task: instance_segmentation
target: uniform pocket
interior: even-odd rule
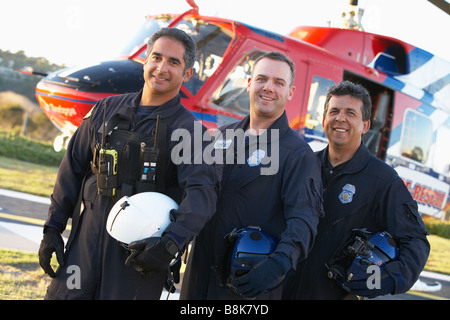
[[[95,175],[91,174],[88,178],[86,178],[83,190],[83,196],[82,198],[84,203],[89,202],[93,202],[95,199],[98,193],[97,182],[97,178]]]

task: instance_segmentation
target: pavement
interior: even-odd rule
[[[27,251],[31,251],[37,253],[39,248],[40,241],[42,240],[42,227],[40,227],[18,223],[0,221],[0,248]]]
[[[37,252],[42,238],[43,225],[47,214],[48,207],[50,204],[50,199],[46,197],[42,197],[4,189],[0,189],[0,248]],[[18,208],[17,204],[25,204]]]

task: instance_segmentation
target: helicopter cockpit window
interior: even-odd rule
[[[183,30],[193,38],[197,45],[197,59],[194,65],[194,73],[190,80],[184,85],[194,96],[210,76],[212,75],[222,62],[223,56],[233,37],[232,29],[230,24],[224,24],[218,25],[197,19],[187,18],[180,21],[176,26],[176,28]],[[161,28],[166,27],[172,22],[173,16],[167,15],[147,20],[136,35],[128,45],[122,50],[121,55],[131,55],[144,46],[152,34]],[[145,59],[146,53],[144,49],[139,55],[140,58]]]
[[[305,121],[305,137],[312,138],[320,138],[326,141],[326,137],[322,125],[323,114],[327,91],[330,86],[335,84],[333,81],[325,78],[314,75],[311,85],[307,109],[307,113]]]
[[[436,139],[435,150],[440,150],[439,151],[440,155],[438,157],[435,152],[433,163],[433,169],[437,172],[445,175],[450,177],[450,150],[448,147],[448,143],[450,140],[450,124],[448,120],[446,125],[445,123],[439,127],[436,134]]]
[[[227,76],[223,83],[216,91],[213,95],[211,102],[215,107],[224,109],[238,115],[245,116],[249,113],[249,96],[247,90],[248,79],[251,75],[251,71],[255,60],[265,52],[257,51],[244,56],[234,68]]]
[[[407,110],[405,113],[402,131],[400,150],[402,156],[423,164],[427,161],[433,135],[432,124],[431,120],[418,112],[411,110]]]
[[[133,38],[125,47],[121,52],[120,55],[124,55],[128,56],[132,55],[139,49],[143,46],[147,44],[148,40],[153,33],[162,28],[167,27],[174,17],[170,16],[161,16],[156,18],[146,20],[144,24],[140,28],[136,34]],[[138,55],[144,60],[146,55],[146,50],[144,50]]]
[[[199,91],[202,86],[216,70],[222,62],[224,54],[232,39],[232,32],[223,25],[219,26],[211,23],[196,19],[183,19],[176,27],[186,32],[193,38],[197,45],[197,59],[194,65],[194,73],[191,78],[184,86],[194,95]]]

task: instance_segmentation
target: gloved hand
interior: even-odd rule
[[[175,288],[174,284],[178,284],[180,281],[180,270],[182,262],[181,263],[181,258],[178,258],[173,265],[170,266],[167,278],[164,286],[167,291],[173,294],[176,290],[176,286]]]
[[[394,278],[390,275],[384,267],[380,267],[379,279],[376,279],[377,275],[378,274],[374,273],[373,274],[374,279],[370,278],[366,281],[349,281],[348,286],[351,293],[360,296],[372,298],[377,296],[389,294],[394,292],[395,288],[395,282]],[[378,289],[374,284],[379,284]],[[373,273],[367,272],[369,276]],[[375,282],[380,281],[377,283]]]
[[[130,243],[128,247],[132,252],[127,259],[125,263],[127,266],[131,266],[140,272],[159,273],[168,270],[170,263],[175,257],[176,254],[179,250],[176,244],[167,236],[160,237],[152,237]]]
[[[38,254],[39,258],[39,263],[41,267],[51,278],[55,278],[55,273],[51,267],[50,262],[54,251],[56,254],[57,260],[60,266],[64,267],[65,263],[64,258],[64,242],[60,233],[55,229],[51,227],[45,227],[44,230],[43,240],[41,241],[39,250]]]
[[[264,260],[254,265],[254,259],[251,257],[245,257],[238,261],[241,263],[253,265],[249,272],[239,277],[232,280],[231,284],[234,288],[236,293],[245,298],[254,298],[265,291],[273,288],[281,282],[284,278],[284,277],[291,267],[291,263],[289,257],[282,253],[273,253]]]

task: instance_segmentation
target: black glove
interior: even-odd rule
[[[281,253],[273,253],[265,259],[251,268],[249,272],[231,281],[231,284],[234,288],[236,293],[245,298],[253,298],[267,290],[272,289],[282,282],[285,275],[291,268],[291,263],[289,257]],[[239,260],[240,263],[253,265],[252,257],[246,257]]]
[[[132,266],[139,272],[160,273],[168,270],[171,261],[175,258],[176,254],[179,250],[176,244],[167,236],[160,237],[152,237],[130,243],[128,247],[132,252],[127,259],[125,263],[128,266]]]
[[[173,294],[176,290],[174,284],[178,284],[180,281],[180,270],[182,262],[181,263],[181,258],[178,258],[175,262],[175,263],[170,266],[167,278],[164,286],[167,291]]]
[[[51,278],[55,278],[55,273],[51,267],[50,262],[54,251],[56,254],[57,260],[60,266],[64,267],[65,263],[64,258],[64,242],[60,233],[56,229],[49,227],[45,227],[44,230],[43,240],[41,241],[39,250],[38,254],[39,258],[39,263],[41,267]]]

